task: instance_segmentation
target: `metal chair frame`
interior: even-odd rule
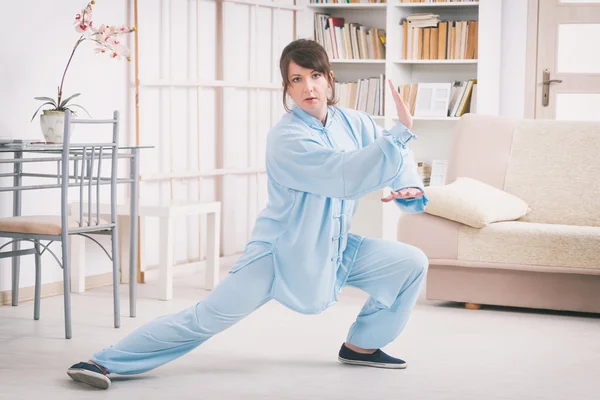
[[[70,275],[69,235],[80,235],[91,240],[101,247],[112,261],[114,321],[114,328],[120,328],[120,305],[118,287],[119,262],[118,251],[117,202],[117,163],[119,156],[119,111],[114,111],[112,119],[97,120],[91,119],[72,119],[70,111],[66,111],[64,121],[64,134],[62,149],[56,148],[61,157],[45,157],[24,158],[15,164],[15,172],[24,177],[51,178],[58,179],[58,184],[24,186],[4,188],[0,191],[17,190],[31,190],[53,188],[61,188],[61,233],[57,235],[24,233],[0,231],[0,237],[14,239],[0,246],[0,250],[9,245],[13,244],[13,251],[0,252],[0,258],[14,257],[35,254],[35,275],[34,320],[40,319],[41,273],[41,256],[46,250],[51,253],[63,270],[65,334],[66,339],[72,338]],[[70,144],[71,124],[111,124],[113,128],[112,142],[108,143]],[[79,191],[79,201],[83,202],[85,192],[89,206],[85,218],[82,208],[79,214],[78,227],[69,227],[68,192],[70,187],[77,187]],[[50,162],[57,162],[58,174],[22,173],[23,164],[29,163]],[[110,222],[104,223],[100,218],[100,187],[110,185],[111,199]],[[19,285],[19,262],[13,270],[12,291],[13,305],[17,305]],[[110,235],[112,243],[110,252],[90,234]],[[62,261],[49,247],[52,242],[61,242],[62,252]],[[102,177],[102,162],[105,158],[110,160],[110,177]],[[98,207],[95,213],[91,210],[92,194],[95,189]],[[34,248],[26,249],[18,249],[21,241],[34,242]],[[49,241],[44,246],[41,241]],[[73,164],[73,173],[69,170]]]

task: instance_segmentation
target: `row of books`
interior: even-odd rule
[[[344,18],[338,17],[332,17],[326,14],[321,14],[315,13],[314,18],[315,40],[324,47],[330,59],[385,59],[385,45],[386,35],[385,30],[372,28],[361,25],[357,23],[347,23]]]
[[[426,19],[410,19],[410,16],[402,21],[403,37],[402,58],[407,59],[431,60],[440,59],[478,59],[478,21],[474,20],[466,21],[442,21],[432,14],[432,18]]]
[[[444,117],[459,117],[468,112],[476,112],[476,80],[467,80],[465,81],[455,81],[450,84],[422,84],[416,83],[403,85],[398,87],[398,91],[401,97],[407,105],[412,115],[417,116],[433,116],[433,114],[423,114],[428,110],[429,104],[436,103],[443,105],[442,114],[437,116]],[[432,87],[436,85],[439,85],[440,89],[437,93],[433,94]],[[437,104],[432,104],[431,109],[435,108]]]
[[[376,116],[384,116],[384,100],[385,76],[381,73],[379,77],[360,79],[357,82],[335,83],[336,96],[338,100],[337,106],[354,109]]]
[[[386,0],[311,0],[311,4],[365,4],[382,3],[386,3]]]
[[[449,101],[449,110],[450,116],[458,117],[468,112],[475,113],[476,111],[476,100],[477,80],[468,80],[466,81],[455,81],[453,84]]]
[[[417,172],[424,184],[424,186],[430,186],[431,172],[431,166],[423,162],[418,162],[417,165]]]

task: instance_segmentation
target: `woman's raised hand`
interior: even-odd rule
[[[388,81],[396,107],[399,121],[403,124],[409,129],[412,129],[413,123],[413,119],[409,109],[400,96],[398,92],[395,88],[391,80]]]

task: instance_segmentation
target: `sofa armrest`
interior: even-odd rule
[[[437,259],[449,259],[456,260],[458,257],[458,239],[459,231],[462,225],[457,222],[425,213],[413,214],[402,213],[398,226],[398,241],[406,243],[420,248],[427,256],[430,260]]]

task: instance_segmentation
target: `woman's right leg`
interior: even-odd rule
[[[230,327],[270,300],[274,273],[272,256],[268,255],[227,276],[206,298],[195,305],[176,314],[160,317],[140,327],[117,343],[95,354],[90,360],[103,367],[111,373],[122,374],[136,374],[150,370],[175,359],[192,350],[216,334]]]

